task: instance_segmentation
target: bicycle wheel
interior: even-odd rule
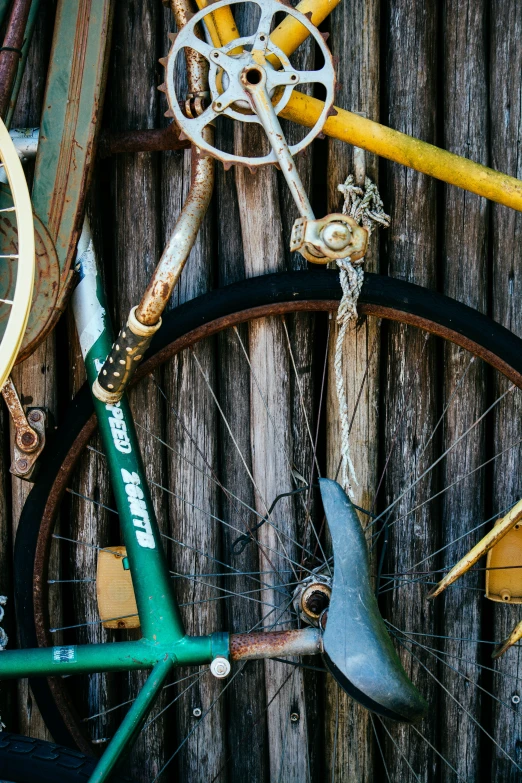
[[[517,707],[511,698],[519,682],[514,648],[499,662],[492,662],[491,603],[483,600],[483,569],[474,568],[439,605],[424,602],[430,585],[482,536],[494,519],[520,499],[506,477],[519,471],[522,436],[518,410],[522,380],[522,341],[480,313],[443,296],[397,280],[367,274],[359,302],[359,321],[350,338],[359,358],[358,382],[348,389],[353,422],[364,406],[365,435],[350,444],[360,483],[354,487],[375,568],[381,609],[407,672],[433,708],[419,726],[405,727],[371,715],[351,702],[326,675],[319,660],[256,661],[235,665],[228,682],[215,682],[206,667],[179,670],[165,688],[134,752],[133,770],[140,780],[169,780],[176,769],[183,780],[320,780],[407,779],[438,780],[464,775],[471,781],[485,758],[484,737],[490,744],[489,761],[504,769],[504,780],[518,779],[517,733],[504,731]],[[303,621],[294,607],[295,591],[306,576],[329,571],[328,541],[313,484],[317,474],[336,477],[339,459],[327,449],[336,432],[335,394],[327,365],[340,289],[335,271],[314,270],[259,277],[207,294],[170,312],[156,337],[131,399],[173,575],[188,633],[294,627]],[[95,586],[97,549],[119,543],[118,528],[87,387],[76,396],[23,511],[16,540],[15,575],[21,641],[28,646],[120,639],[135,632],[104,629],[98,615]],[[98,675],[33,681],[34,694],[54,738],[86,748],[105,746],[142,680],[140,675]],[[482,752],[462,751],[459,739],[474,732],[482,743]],[[494,606],[508,626],[516,621],[516,606]],[[161,431],[149,423],[150,408],[162,404]],[[507,426],[511,437],[508,450],[498,443]],[[456,715],[462,734],[447,731]],[[422,401],[421,389],[430,389],[428,410]],[[251,541],[245,532],[258,526]]]
[[[87,782],[95,766],[95,758],[87,757],[79,752],[55,744],[18,735],[8,732],[2,732],[0,736],[0,783],[55,783],[59,781],[63,783],[76,783]],[[123,783],[123,778],[118,778],[119,782]]]
[[[24,172],[16,150],[4,124],[0,119],[0,169],[8,186],[0,192],[0,222],[3,239],[0,257],[0,388],[2,387],[12,368],[21,345],[29,317],[34,283],[35,263],[35,248],[32,207]],[[15,248],[11,239],[16,236]]]

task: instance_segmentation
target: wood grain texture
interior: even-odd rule
[[[443,37],[444,45],[444,148],[484,164],[488,164],[488,128],[486,66],[486,5],[480,2],[459,3],[449,0],[445,8]],[[445,718],[440,728],[440,750],[464,780],[476,779],[480,776],[482,732],[467,714],[480,715],[482,700],[487,709],[487,699],[473,683],[479,683],[480,645],[447,640],[442,658],[448,665],[441,665],[441,681],[456,699],[441,695]],[[486,309],[488,276],[487,261],[487,231],[488,209],[486,200],[451,187],[446,187],[444,210],[444,292],[482,311]],[[447,405],[441,447],[445,451],[486,409],[485,371],[482,362],[476,361],[470,366],[471,356],[467,353],[446,345],[444,352],[444,381],[443,404]],[[441,512],[444,520],[441,545],[448,544],[461,536],[463,531],[485,518],[486,473],[483,469],[459,482],[442,495]],[[466,577],[464,584],[472,589],[449,590],[438,608],[443,621],[441,633],[455,639],[474,639],[474,628],[478,628],[484,603],[480,590],[483,583],[482,575],[477,573]],[[468,437],[449,453],[441,472],[441,486],[453,484],[455,479],[476,470],[484,462],[486,450],[484,427],[477,427]],[[470,542],[466,538],[444,550],[443,563],[451,566],[466,552]],[[454,772],[444,764],[441,769],[441,780],[455,780]],[[455,735],[463,736],[456,753]],[[436,566],[434,558],[427,563]]]
[[[294,487],[291,469],[292,402],[290,396],[290,378],[292,371],[283,327],[279,319],[267,319],[250,327],[248,350],[251,364],[250,389],[250,431],[253,479],[256,485],[255,508],[263,517],[277,495]],[[289,226],[298,213],[286,194],[281,199],[278,173],[271,167],[259,169],[254,176],[246,168],[236,168],[235,174],[246,278],[284,269],[288,236],[282,232],[282,215]],[[269,780],[307,781],[308,731],[304,679],[299,668],[292,672],[278,662],[265,661],[265,677]],[[289,566],[284,554],[295,560],[297,555],[287,537],[295,539],[297,534],[297,522],[292,501],[285,498],[277,505],[272,521],[285,532],[282,538],[271,526],[265,524],[258,534],[260,549],[259,565],[261,571],[282,571]],[[238,126],[235,136],[235,151],[239,154],[260,154],[268,149],[266,138],[258,126]],[[289,612],[276,611],[265,620],[264,627],[289,620]],[[262,599],[273,606],[282,605],[276,590],[267,589],[262,592]],[[267,584],[275,586],[282,580],[282,575],[267,576]],[[246,30],[254,22],[251,15],[242,20]],[[295,58],[306,58],[309,50],[305,45]],[[292,712],[300,716],[297,722],[290,722]],[[275,459],[273,443],[278,443]],[[297,262],[289,258],[287,262],[293,265]],[[284,553],[278,557],[273,551]]]
[[[508,1],[491,3],[490,19],[495,21],[489,26],[490,69],[491,165],[517,177],[522,178],[522,162],[520,156],[520,141],[522,134],[522,105],[519,76],[522,68],[522,54],[520,43],[522,32],[522,9],[518,2]],[[519,303],[522,292],[520,253],[521,215],[492,204],[492,316],[520,336],[522,332],[522,321]],[[493,735],[500,747],[492,745],[489,749],[491,760],[490,777],[504,780],[509,783],[518,779],[520,774],[502,752],[501,747],[520,765],[520,733],[519,714],[492,704]],[[491,513],[496,513],[507,504],[516,502],[522,495],[522,484],[519,470],[515,469],[521,458],[520,448],[512,448],[495,463],[494,482]],[[521,392],[509,396],[495,416],[495,430],[498,445],[511,446],[518,437],[518,423],[522,414]],[[511,677],[519,677],[522,658],[520,649],[513,648],[497,662],[496,668],[508,677],[494,675],[493,682],[496,692],[503,701],[513,706],[512,697],[519,694],[519,683]],[[520,619],[520,613],[516,606],[509,607],[496,604],[493,614],[494,638],[500,640],[506,637]]]
[[[217,439],[218,411],[205,380],[215,389],[216,366],[215,341],[209,340],[198,345],[193,352],[186,351],[165,368],[162,383],[165,392],[163,432],[167,435],[166,440],[176,451],[168,450],[166,465],[166,486],[170,489],[167,526],[172,537],[184,545],[171,543],[171,560],[175,573],[194,576],[175,580],[177,595],[182,607],[186,631],[191,634],[206,634],[222,629],[222,600],[215,600],[220,594],[218,580],[210,578],[198,578],[198,574],[211,573],[221,570],[211,558],[221,559],[221,527],[211,515],[218,516],[218,491],[216,485],[208,476],[216,472],[218,447]],[[225,700],[217,698],[226,684],[215,679],[206,667],[200,667],[200,677],[176,687],[177,693],[192,685],[171,710],[176,717],[175,738],[178,743],[189,737],[181,751],[171,764],[171,776],[177,769],[180,779],[213,779],[221,783],[225,749],[221,739],[225,732],[224,716]],[[211,289],[213,275],[212,206],[204,222],[172,299],[173,307]],[[172,230],[190,185],[191,157],[189,150],[184,154],[166,153],[163,159],[161,190],[162,235],[165,241]],[[163,53],[169,49],[166,32],[174,30],[172,14],[165,14],[162,43]],[[176,679],[193,674],[193,668],[176,670]],[[198,721],[193,714],[194,708],[200,708],[204,716]],[[162,95],[161,110],[167,108]]]
[[[355,489],[355,504],[371,509],[376,489],[378,454],[378,417],[379,345],[378,326],[374,318],[366,318],[354,323],[348,331],[344,348],[344,372],[348,409],[353,419],[350,436],[350,447],[359,484]],[[379,48],[380,18],[379,2],[362,3],[352,2],[335,10],[331,18],[329,43],[333,55],[339,58],[337,72],[339,86],[335,102],[353,111],[360,112],[374,120],[379,120],[380,100],[380,52]],[[370,780],[374,774],[372,729],[369,714],[339,688],[333,679],[328,677],[326,691],[327,714],[326,727],[326,768],[330,779],[338,781],[346,779]],[[333,140],[329,140],[327,180],[328,212],[340,212],[343,200],[337,188],[352,173],[358,185],[364,185],[364,175],[378,182],[378,163],[376,157]],[[327,409],[327,475],[332,478],[337,475],[341,450],[338,404],[333,360],[338,329],[332,317],[331,324]],[[372,239],[365,263],[365,270],[377,271],[379,267],[379,230]],[[369,519],[361,517],[362,524],[366,524]]]
[[[431,384],[435,368],[434,346],[415,330],[392,324],[388,329],[386,352],[386,381],[382,384],[385,439],[381,446],[381,466],[389,459],[384,482],[385,494],[377,499],[381,509],[393,501],[432,460],[435,446],[433,442],[426,447],[436,419],[437,391]],[[385,97],[387,116],[383,117],[385,124],[430,142],[435,142],[436,96],[438,21],[436,4],[411,3],[406,0],[392,0],[387,4],[385,38],[386,62],[382,64],[386,74]],[[435,287],[437,223],[436,184],[425,176],[389,163],[386,167],[387,185],[385,200],[392,217],[391,228],[384,234],[389,274],[429,287]],[[387,571],[405,571],[436,548],[437,532],[430,506],[425,506],[391,528],[388,542]],[[389,724],[383,736],[388,772],[392,780],[401,780],[408,774],[405,756],[421,781],[431,780],[438,766],[438,760],[419,736],[402,726]],[[387,605],[393,614],[396,626],[407,631],[414,624],[425,594],[424,586],[409,585],[389,595]],[[435,476],[431,473],[395,506],[390,521],[402,516],[415,507],[420,499],[428,498],[435,490]],[[423,695],[431,706],[436,703],[437,689],[404,647],[400,657],[413,682],[421,679],[425,688]],[[419,728],[429,741],[435,741],[436,727],[432,721],[424,720]],[[433,622],[433,606],[422,609],[426,626]],[[427,654],[415,652],[428,667],[433,665]]]

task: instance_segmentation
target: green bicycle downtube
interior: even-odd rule
[[[117,404],[106,404],[93,397],[94,404],[126,547],[143,635],[152,643],[167,644],[178,642],[185,634],[173,589],[142,461],[131,411],[125,395]],[[93,383],[112,346],[112,330],[106,310],[104,295],[89,230],[86,223],[78,247],[76,269],[81,279],[73,294],[72,305],[89,383]]]

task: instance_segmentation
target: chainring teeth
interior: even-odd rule
[[[208,122],[198,127],[194,124],[199,118],[188,118],[183,110],[186,101],[179,100],[175,88],[176,61],[182,49],[198,50],[194,44],[194,28],[210,14],[223,7],[249,2],[261,8],[261,18],[266,17],[267,7],[272,8],[271,22],[276,13],[283,13],[294,18],[307,29],[318,45],[322,53],[324,64],[316,73],[327,72],[316,82],[324,85],[327,94],[323,109],[316,123],[299,143],[289,146],[290,153],[294,156],[300,153],[321,133],[334,101],[336,84],[335,73],[331,53],[326,45],[324,36],[311,22],[309,18],[279,0],[219,0],[197,12],[178,33],[172,33],[168,36],[172,44],[167,57],[160,60],[166,71],[165,83],[158,88],[166,94],[169,107],[164,116],[174,119],[180,128],[180,137],[191,141],[203,155],[208,154],[222,162],[226,170],[233,165],[246,166],[250,171],[263,166],[276,164],[277,160],[273,149],[266,156],[250,157],[236,155],[222,151],[203,139],[202,132],[219,116],[223,115],[237,122],[259,123],[256,114],[242,114],[233,107],[235,102],[218,113],[212,106],[221,93],[217,86],[218,72],[226,72],[226,68],[210,60],[210,51],[218,51],[228,58],[228,53],[239,46],[252,45],[260,32],[259,25],[255,33],[249,36],[239,36],[222,47],[212,48],[210,44],[206,54],[202,54],[209,64],[209,75],[211,106],[207,107],[200,116],[210,109]],[[283,65],[281,71],[303,72],[293,68],[287,55],[270,41],[264,51],[267,56],[275,56]],[[282,94],[275,106],[276,114],[281,114],[299,83],[282,85]]]

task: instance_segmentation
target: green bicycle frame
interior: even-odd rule
[[[91,778],[91,783],[105,780],[137,733],[172,666],[208,664],[216,657],[229,657],[229,634],[220,632],[200,637],[186,636],[175,596],[144,469],[130,407],[125,396],[115,405],[107,405],[93,397],[101,437],[107,459],[128,561],[122,558],[122,569],[128,565],[130,569],[143,636],[139,641],[134,641],[3,651],[0,657],[0,678],[67,675],[82,673],[152,669],[152,673],[111,741]],[[72,300],[72,305],[89,382],[93,383],[112,345],[112,331],[106,308],[103,290],[89,232],[86,225],[79,244],[76,268],[80,279]]]

